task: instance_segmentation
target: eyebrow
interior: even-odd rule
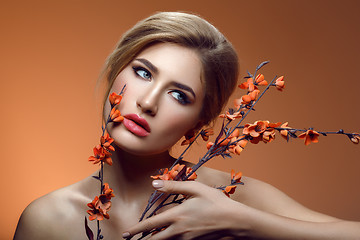
[[[176,82],[172,82],[171,84],[181,89],[185,90],[189,92],[193,95],[194,98],[196,98],[195,92],[194,92],[192,88],[186,85]]]
[[[134,59],[140,62],[147,66],[151,71],[157,74],[159,72],[158,68],[149,61],[147,59],[141,58]],[[170,83],[174,86],[187,91],[191,93],[192,94],[195,99],[196,97],[196,95],[192,88],[186,85],[174,81]]]
[[[146,59],[142,58],[136,58],[138,59],[134,59],[142,63],[148,67],[152,72],[157,73],[159,72],[158,68],[151,63],[151,62]]]

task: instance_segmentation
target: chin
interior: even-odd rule
[[[146,138],[139,138],[132,136],[129,137],[131,138],[121,137],[121,138],[118,136],[114,138],[114,142],[119,150],[122,150],[133,155],[142,156],[148,156],[160,154],[166,152],[170,149],[171,146],[167,146],[161,147],[159,145],[153,146],[155,145],[151,145],[151,143],[155,143],[158,141],[148,141],[144,139]]]
[[[108,131],[110,135],[114,140],[114,142],[118,148],[124,151],[133,155],[142,156],[148,156],[161,154],[169,151],[170,148],[179,140],[173,139],[169,140],[168,138],[166,142],[157,139],[153,139],[151,135],[145,137],[141,137],[137,136],[123,128],[120,124],[118,127],[112,128]]]
[[[163,153],[168,152],[168,149],[151,149],[143,148],[139,149],[135,148],[131,148],[122,146],[118,146],[120,149],[130,154],[137,156],[147,156],[158,155]]]

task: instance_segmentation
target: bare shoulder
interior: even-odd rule
[[[237,201],[253,207],[260,208],[265,203],[272,197],[282,197],[286,199],[287,195],[271,185],[262,181],[250,177],[244,176],[240,179],[244,184],[238,186],[235,193],[231,198]],[[217,187],[231,184],[231,177],[230,173],[225,172],[210,168],[203,167],[197,171],[198,175],[198,181],[203,183],[212,187]]]
[[[92,180],[87,178],[79,182],[52,192],[41,197],[29,204],[23,212],[18,223],[14,238],[15,239],[72,239],[71,237],[75,232],[84,230],[84,219],[86,212],[86,203],[92,201],[87,196],[86,191],[82,191],[82,187],[87,185],[87,182]]]
[[[247,176],[243,176],[242,181],[245,185],[239,185],[236,190],[234,195],[231,196],[232,199],[254,208],[271,213],[301,220],[314,221],[329,221],[336,220],[335,218],[310,210],[299,203],[277,188],[267,183]],[[209,168],[203,168],[198,171],[199,181],[213,187],[217,187],[223,185],[230,185],[230,173],[228,173]]]
[[[197,170],[197,176],[198,174],[197,181],[198,181],[212,187],[218,187],[224,185],[229,185],[231,180],[230,173],[228,173],[218,170],[206,167],[202,167]]]

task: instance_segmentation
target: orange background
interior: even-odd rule
[[[263,60],[271,60],[271,64],[265,67],[263,72],[269,81],[275,74],[286,75],[286,92],[270,91],[256,107],[257,111],[248,118],[249,122],[259,119],[284,122],[288,120],[293,127],[336,131],[341,128],[347,131],[360,131],[358,62],[360,35],[359,30],[360,16],[358,12],[360,1],[220,1],[216,0],[192,1],[133,1],[126,3],[119,1],[44,1],[2,1],[0,12],[1,40],[0,48],[1,58],[1,102],[1,154],[2,170],[0,176],[2,216],[0,221],[1,239],[11,239],[22,210],[33,200],[51,191],[75,182],[91,174],[97,168],[87,162],[100,133],[100,113],[99,101],[96,97],[96,80],[105,59],[123,32],[132,26],[137,21],[157,11],[171,11],[180,10],[198,13],[219,28],[233,43],[238,52],[241,63],[241,77]],[[308,207],[341,218],[360,220],[359,161],[360,146],[352,144],[345,136],[321,137],[319,143],[305,147],[301,140],[296,140],[286,143],[281,137],[269,144],[249,145],[240,157],[232,159],[217,159],[208,166],[228,171],[233,168],[245,174],[271,183]],[[186,159],[198,159],[198,152],[194,148],[193,154]],[[243,93],[236,91],[237,98]]]

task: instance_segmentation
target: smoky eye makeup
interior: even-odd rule
[[[195,93],[192,88],[177,81],[171,81],[169,84],[175,88],[170,90],[169,89],[168,94],[172,96],[179,104],[184,105],[192,104],[196,99],[196,97]],[[159,69],[146,59],[142,58],[137,58],[133,63],[132,69],[133,69],[135,75],[141,78],[150,81],[153,77],[152,71],[156,74],[159,73]]]
[[[179,90],[173,90],[169,92],[170,96],[171,94],[173,98],[178,102],[183,105],[187,105],[192,103],[192,102],[186,94],[186,93],[183,92]]]
[[[149,80],[152,78],[152,75],[150,71],[143,67],[139,66],[133,66],[132,68],[135,74],[140,77],[144,79]]]

